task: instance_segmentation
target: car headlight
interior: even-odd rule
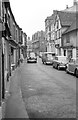
[[[68,67],[68,63],[67,62],[66,67]]]

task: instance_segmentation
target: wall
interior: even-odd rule
[[[1,105],[1,101],[2,97],[1,99],[2,87],[2,68],[1,70],[2,66],[2,44],[1,35],[0,37],[0,107]]]
[[[68,34],[65,34],[63,37],[63,46],[67,46],[74,45],[72,46],[76,47],[76,44],[77,40],[76,42],[77,36],[76,31],[74,31]],[[66,42],[67,40],[66,36],[68,35],[69,37],[70,42],[68,43]]]

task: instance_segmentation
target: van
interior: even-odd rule
[[[44,52],[42,55],[42,63],[45,64],[51,64],[52,66],[53,62],[53,61],[55,57],[55,53],[53,52]]]

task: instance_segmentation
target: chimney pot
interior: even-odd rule
[[[66,9],[68,9],[68,5],[66,5]]]
[[[77,5],[77,1],[75,0],[74,0],[73,5]]]

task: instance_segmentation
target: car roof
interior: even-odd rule
[[[43,52],[43,54],[56,54],[53,52]]]
[[[58,57],[67,57],[65,56],[55,56]]]

